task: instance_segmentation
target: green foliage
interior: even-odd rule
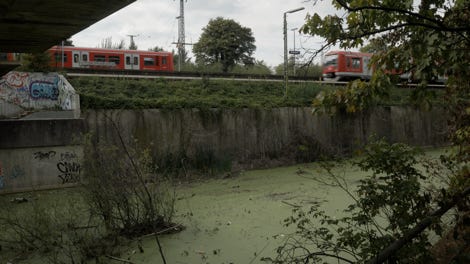
[[[233,67],[230,71],[230,73],[239,74],[251,74],[258,75],[269,76],[273,73],[272,72],[269,66],[268,67],[264,61],[255,61],[254,64],[246,65],[240,65],[238,64]]]
[[[208,25],[204,28],[199,40],[193,47],[193,51],[196,56],[196,62],[199,63],[206,64],[221,63],[223,72],[226,72],[237,63],[242,63],[245,65],[250,65],[254,63],[254,59],[252,55],[256,48],[254,38],[250,28],[243,27],[238,23],[231,19],[225,19],[221,17],[218,17],[209,21]]]
[[[296,63],[296,72],[295,76],[302,77],[312,77],[318,80],[320,80],[320,79],[322,75],[322,66],[318,64],[305,64],[297,62]],[[275,67],[274,70],[276,75],[284,75],[284,64],[282,63]],[[293,61],[292,56],[288,61],[288,75],[290,76],[294,76],[293,67]]]
[[[50,72],[52,69],[50,65],[51,61],[51,57],[50,57],[49,53],[45,52],[46,53],[24,54],[22,56],[22,66],[18,69],[22,71],[37,72]]]
[[[376,52],[371,62],[375,69],[400,69],[411,74],[410,79],[417,80],[424,84],[441,76],[449,76],[450,83],[457,79],[469,82],[470,76],[468,69],[470,43],[468,33],[470,29],[468,22],[470,15],[470,1],[466,0],[445,2],[441,0],[435,0],[423,1],[419,6],[413,5],[413,1],[393,1],[333,0],[331,4],[339,10],[338,15],[330,15],[323,17],[316,13],[308,16],[305,24],[302,28],[303,33],[323,37],[327,42],[325,47],[337,44],[342,48],[347,49],[362,47],[363,51]],[[415,98],[422,100],[416,104],[426,103],[421,94]],[[376,70],[376,74],[383,74],[380,70]]]
[[[108,78],[90,78],[85,77],[69,79],[71,83],[80,95],[82,109],[134,109],[157,108],[169,109],[190,108],[242,108],[246,107],[255,108],[270,108],[288,106],[309,106],[312,98],[316,96],[318,92],[324,89],[331,89],[331,87],[310,83],[299,83],[290,85],[288,98],[283,98],[283,83],[270,81],[260,82],[248,82],[213,80],[205,77],[201,80],[173,81],[163,79],[147,80],[114,79]]]
[[[0,229],[0,244],[2,251],[0,262],[10,262],[6,257],[10,254],[12,259],[14,255],[22,254],[22,258],[36,254],[48,263],[83,263],[92,258],[98,260],[100,256],[107,254],[115,254],[119,252],[118,239],[112,239],[101,226],[97,218],[90,217],[82,198],[77,192],[69,192],[63,199],[50,202],[45,202],[47,195],[42,193],[22,194],[27,196],[27,202],[23,204],[14,204],[6,200],[1,204]]]
[[[85,145],[83,167],[85,174],[83,178],[85,197],[93,213],[102,220],[109,232],[132,237],[155,232],[162,228],[168,227],[174,214],[174,203],[175,199],[165,178],[156,174],[153,165],[153,159],[148,150],[122,144],[118,146],[107,142],[102,139],[97,142],[92,141],[91,137],[88,137],[88,141]]]
[[[390,80],[387,75],[375,75],[373,79],[369,82],[357,80],[349,83],[347,87],[334,90],[335,91],[328,91],[322,92],[313,100],[312,107],[312,113],[316,114],[323,113],[331,114],[342,113],[351,113],[360,112],[367,109],[376,104],[382,99],[387,97],[391,85]]]
[[[8,262],[17,255],[22,255],[27,261],[37,256],[45,263],[87,263],[91,260],[101,263],[101,257],[118,254],[124,244],[129,242],[128,238],[133,238],[152,233],[168,228],[174,213],[175,196],[167,179],[155,173],[154,163],[149,151],[127,146],[118,147],[103,141],[95,142],[88,134],[84,148],[83,172],[81,186],[67,192],[61,190],[60,199],[49,202],[46,194],[39,193],[27,194],[28,198],[20,199],[21,204],[13,203],[6,199],[0,200],[0,255],[0,262]],[[6,252],[9,259],[3,258]]]
[[[155,48],[149,48],[149,51],[159,52],[164,51],[163,47],[157,46],[153,47]]]
[[[295,225],[296,231],[283,245],[278,248],[278,255],[274,263],[332,263],[338,261],[345,263],[363,263],[375,256],[384,248],[397,239],[403,237],[407,232],[428,215],[434,203],[433,196],[428,186],[422,184],[432,175],[438,174],[442,171],[433,174],[425,171],[418,170],[416,166],[421,160],[421,153],[403,144],[389,144],[380,140],[365,147],[360,158],[352,164],[360,169],[371,174],[361,181],[355,192],[349,189],[344,179],[334,173],[332,163],[325,163],[323,167],[330,180],[321,183],[339,187],[349,194],[353,203],[344,210],[345,217],[328,216],[317,201],[307,212],[300,208],[295,209],[292,216],[284,221],[286,225]],[[441,233],[440,223],[436,221],[429,230],[421,233],[389,259],[390,263],[430,263],[431,259],[430,252],[432,232]]]

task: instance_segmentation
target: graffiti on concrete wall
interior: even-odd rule
[[[23,168],[18,165],[14,165],[11,169],[11,170],[9,174],[9,179],[11,180],[15,180],[19,178],[21,178],[25,176],[25,172]]]
[[[50,159],[56,156],[56,151],[52,151],[44,152],[38,151],[38,152],[33,153],[34,159],[39,160],[41,161],[46,159]]]
[[[64,77],[56,73],[28,73],[11,71],[0,79],[0,98],[10,103],[26,108],[41,109],[48,108],[59,107],[63,110],[73,110],[72,102],[75,100],[76,93],[72,86],[67,81]]]
[[[32,81],[29,87],[30,89],[30,94],[31,98],[36,100],[39,99],[44,99],[57,100],[59,95],[58,84],[57,85],[58,79],[59,78],[56,78],[56,82],[40,81]]]
[[[58,163],[57,162],[57,167],[59,174],[58,176],[61,181],[62,184],[71,183],[77,183],[80,181],[81,165],[75,152],[63,152],[65,153],[60,153],[60,159]]]
[[[25,176],[25,172],[23,168],[19,165],[15,165],[9,168],[5,168],[0,162],[0,190],[5,188],[8,185],[6,184],[10,185],[6,182],[12,182]]]

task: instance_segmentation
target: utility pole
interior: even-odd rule
[[[284,80],[285,92],[284,97],[287,97],[288,89],[288,74],[287,70],[288,64],[287,45],[287,14],[294,13],[306,9],[303,7],[302,7],[290,10],[283,13],[283,26],[284,46]]]
[[[180,15],[175,18],[179,19],[178,28],[178,42],[172,44],[176,44],[178,49],[178,71],[181,71],[181,66],[183,62],[183,57],[185,53],[185,45],[189,45],[185,43],[185,31],[184,10],[184,0],[180,0]]]
[[[296,76],[296,44],[295,33],[297,29],[298,31],[298,28],[294,28],[290,30],[293,31],[293,51],[294,51],[292,55],[293,55],[293,76]]]

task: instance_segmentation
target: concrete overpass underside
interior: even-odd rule
[[[7,52],[30,53],[45,51],[52,46],[57,44],[111,14],[135,1],[136,0],[29,0],[0,0],[0,52]],[[4,63],[0,65],[0,76],[16,65]]]

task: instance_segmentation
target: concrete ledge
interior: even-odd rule
[[[80,140],[81,136],[85,131],[85,123],[83,119],[55,119],[53,120],[0,120],[0,149],[11,148],[45,147],[54,146],[75,145],[81,143]]]

